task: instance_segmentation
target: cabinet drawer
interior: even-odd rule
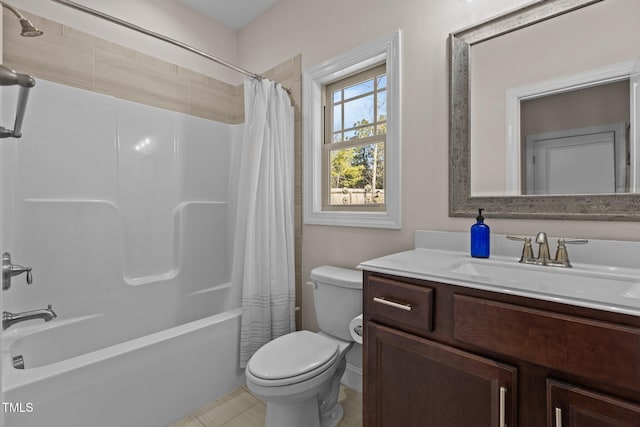
[[[370,319],[401,327],[406,326],[429,332],[433,330],[433,288],[419,286],[388,279],[375,276],[370,276],[367,284],[365,310]]]
[[[633,390],[640,390],[640,372],[635,361],[640,360],[640,329],[626,326],[510,304],[461,295],[454,295],[454,337],[458,340],[496,352],[511,356],[543,366],[578,375],[587,375],[595,379]]]

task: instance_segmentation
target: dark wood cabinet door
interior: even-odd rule
[[[509,427],[516,426],[516,407],[517,373],[516,368],[422,338],[368,321],[366,329],[364,368],[364,427]]]
[[[547,383],[548,427],[640,427],[640,405],[624,401],[602,394],[597,393],[559,381],[549,379]]]

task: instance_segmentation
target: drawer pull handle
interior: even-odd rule
[[[502,386],[499,390],[499,404],[500,408],[499,413],[499,427],[507,427],[506,424],[506,400],[507,388]]]
[[[375,302],[390,306],[396,308],[406,311],[411,311],[413,307],[409,304],[400,303],[385,299],[386,298],[380,297],[374,297],[373,300]]]
[[[558,427],[562,427],[562,412],[561,408],[556,407],[555,410],[555,426]]]

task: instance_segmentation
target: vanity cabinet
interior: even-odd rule
[[[630,427],[640,425],[640,406],[614,398],[610,396],[590,391],[558,381],[549,379],[547,383],[548,409],[548,426],[559,427]]]
[[[640,427],[640,317],[631,316],[453,285],[387,275],[364,271],[364,357],[363,370],[364,427],[426,426],[445,427],[513,427]]]
[[[517,375],[516,368],[444,345],[371,322],[366,326],[368,363],[367,370],[367,407],[372,408],[365,411],[365,426],[383,426],[478,427],[492,427],[501,424],[514,425],[514,400],[510,394],[515,388]]]

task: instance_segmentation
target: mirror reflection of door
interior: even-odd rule
[[[617,124],[526,136],[525,162],[526,182],[525,194],[600,194],[626,192],[627,174],[626,124]]]
[[[561,91],[524,100],[520,102],[521,124],[521,177],[522,194],[606,194],[629,192],[627,157],[627,129],[630,122],[630,81],[628,77],[618,81],[590,85],[574,90]]]

